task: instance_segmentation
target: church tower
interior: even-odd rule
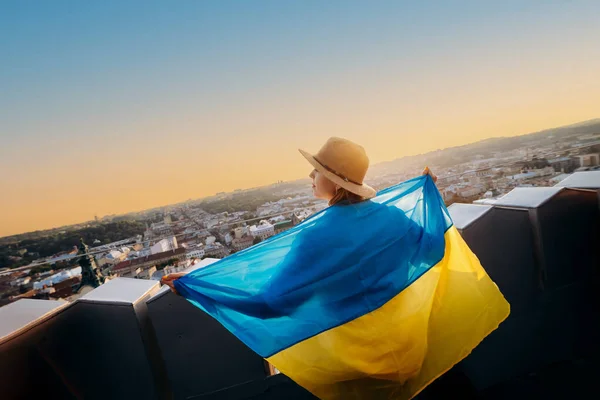
[[[79,286],[78,291],[83,288],[87,286],[93,288],[95,288],[101,285],[105,282],[105,278],[100,271],[97,266],[94,259],[93,255],[86,254],[90,251],[89,250],[88,245],[85,244],[81,238],[81,242],[79,248],[79,254],[84,254],[80,259],[79,263],[82,269],[82,280]]]

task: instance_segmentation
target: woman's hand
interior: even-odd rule
[[[422,173],[422,175],[430,175],[435,184],[436,183],[438,178],[437,177],[435,174],[433,174],[429,168],[430,167],[425,167],[425,168]]]
[[[178,293],[174,285],[174,281],[180,278],[185,275],[187,274],[185,273],[175,273],[171,274],[168,274],[162,277],[160,282],[165,285],[170,286],[169,287],[173,293],[178,294]]]

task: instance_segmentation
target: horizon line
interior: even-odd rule
[[[600,117],[598,117],[563,125],[543,129],[538,131],[506,136],[495,136],[480,140],[459,145],[433,150],[423,153],[410,154],[388,160],[378,162],[368,167],[370,168],[382,164],[398,161],[405,158],[423,156],[440,151],[445,151],[497,139],[508,139],[537,134],[558,129],[576,127],[582,125],[594,123],[600,123]],[[166,204],[139,210],[133,210],[125,213],[117,214],[109,214],[109,217],[113,215],[116,217],[147,212],[151,210],[164,208],[170,206],[182,204],[191,201],[200,201],[214,197],[220,194],[228,194],[235,193],[236,190],[245,191],[265,188],[273,185],[277,183],[271,183],[260,186],[256,186],[236,189],[232,191],[224,192],[218,192],[212,195],[196,198],[184,200],[178,202]],[[44,232],[92,222],[96,222],[93,218],[89,220],[42,229],[26,231],[3,236],[0,236],[0,240],[4,239],[36,232]],[[290,183],[308,178],[298,178],[293,180],[282,181],[282,183]],[[106,215],[100,218],[108,216]]]

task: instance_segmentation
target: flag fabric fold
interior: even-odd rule
[[[467,355],[509,315],[509,305],[454,227],[440,194],[429,176],[422,176],[383,190],[373,199],[358,204],[338,205],[327,208],[289,230],[257,245],[187,275],[175,281],[177,291],[214,318],[252,349],[298,383],[321,399],[409,399]]]

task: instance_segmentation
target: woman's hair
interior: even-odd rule
[[[341,202],[344,202],[350,204],[354,204],[359,203],[366,200],[365,198],[361,196],[351,192],[343,188],[339,188],[333,198],[329,202],[329,206],[332,206]]]

